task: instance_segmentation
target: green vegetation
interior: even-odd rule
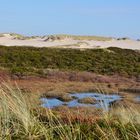
[[[39,36],[26,36],[19,34],[13,33],[9,33],[9,35],[13,37],[13,39],[25,40],[28,39],[35,39],[36,37],[45,38],[51,39],[54,40],[59,40],[69,38],[71,38],[75,40],[82,40],[80,41],[85,40],[89,40],[104,41],[109,41],[113,38],[109,37],[95,36],[82,36],[74,35],[60,34],[53,35]],[[4,37],[4,34],[0,34],[0,37]]]
[[[10,33],[10,34],[13,38],[14,39],[22,40],[33,39],[37,37],[38,36],[26,36],[19,34],[14,33]]]
[[[46,48],[22,47],[10,47],[0,46],[0,67],[8,68],[13,74],[16,74],[21,76],[24,75],[33,73],[44,74],[45,69],[55,69],[69,71],[86,71],[93,72],[99,74],[107,74],[109,75],[118,74],[126,76],[139,76],[140,72],[140,53],[133,50],[122,49],[113,47],[111,47],[107,49],[89,49],[85,50],[71,49],[66,49]]]
[[[4,37],[4,35],[2,34],[0,34],[0,37]]]
[[[126,110],[122,108],[115,114],[111,113],[105,113],[101,115],[97,120],[95,114],[92,115],[92,119],[96,119],[91,122],[89,117],[86,121],[80,114],[75,116],[80,117],[72,121],[71,116],[75,114],[67,114],[68,119],[64,119],[65,115],[62,114],[63,117],[59,117],[61,114],[58,115],[57,112],[41,108],[42,107],[36,107],[37,103],[33,101],[32,95],[28,96],[28,94],[23,94],[19,89],[15,90],[3,83],[0,88],[1,95],[0,98],[0,135],[0,139],[5,140],[140,140],[140,116],[139,112],[135,109],[128,109]]]
[[[68,38],[72,38],[76,40],[90,40],[103,41],[109,41],[113,38],[109,37],[95,36],[85,36],[71,35],[60,34],[56,35],[52,35],[52,37],[57,38],[63,39]],[[48,35],[48,37],[49,37],[49,36]]]

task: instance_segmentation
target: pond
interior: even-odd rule
[[[52,108],[64,105],[70,107],[75,107],[82,106],[93,107],[102,108],[106,110],[108,110],[110,106],[111,103],[118,100],[121,100],[121,96],[115,94],[111,95],[107,95],[96,93],[74,93],[72,94],[68,94],[74,99],[72,100],[67,102],[63,101],[59,100],[61,99],[55,98],[41,98],[42,104],[42,106],[48,108]],[[96,100],[96,102],[92,104],[93,103],[80,103],[79,101],[80,99],[84,99],[85,98],[90,98]]]
[[[140,96],[138,96],[137,98],[136,96],[136,101],[140,102]]]

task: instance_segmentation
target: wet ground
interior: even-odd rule
[[[136,96],[136,101],[140,102],[140,96],[138,96],[137,98]]]
[[[70,107],[86,106],[88,107],[88,106],[92,107],[91,106],[99,108],[104,108],[102,109],[108,110],[111,103],[115,101],[121,100],[121,96],[114,94],[110,95],[106,95],[97,93],[76,93],[72,94],[68,94],[74,99],[68,102],[63,101],[57,98],[41,98],[42,104],[43,107],[52,108],[57,107],[63,105]],[[96,100],[96,102],[92,104],[93,103],[80,103],[79,101],[80,99],[84,99],[85,98],[92,98]]]

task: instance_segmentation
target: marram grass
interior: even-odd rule
[[[79,121],[71,122],[70,118],[66,123],[64,120],[58,117],[50,110],[46,109],[42,118],[41,111],[40,107],[36,108],[31,105],[32,103],[28,99],[19,89],[15,90],[11,87],[6,84],[2,84],[0,87],[0,139],[3,140],[60,140],[99,140],[140,140],[140,115],[138,111],[133,109],[127,109],[121,108],[115,111],[107,113],[103,116],[97,121],[93,123],[83,123]]]

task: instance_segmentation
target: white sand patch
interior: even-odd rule
[[[132,40],[131,39],[121,40],[113,39],[109,41],[104,41],[86,40],[75,40],[72,38],[67,38],[67,37],[63,39],[53,40],[46,40],[40,37],[33,38],[27,39],[19,39],[15,38],[9,34],[2,34],[5,36],[1,37],[0,38],[0,45],[11,46],[25,46],[42,47],[54,47],[71,48],[80,48],[78,49],[85,48],[101,48],[116,47],[123,48],[127,49],[140,50],[140,41]]]

